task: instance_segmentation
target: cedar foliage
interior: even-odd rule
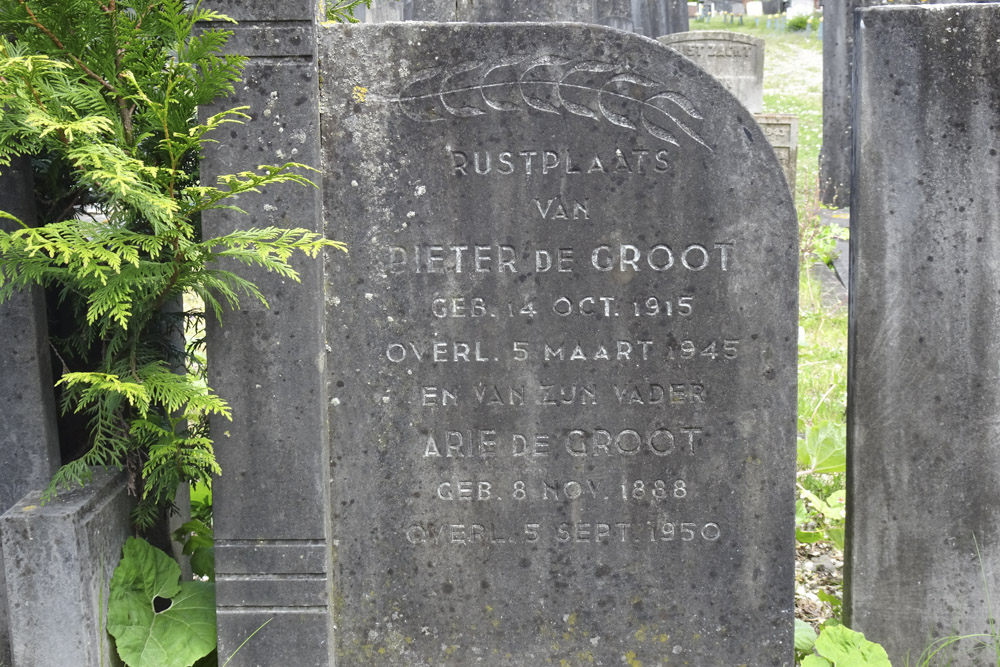
[[[280,182],[312,186],[299,163],[268,166],[220,177],[215,185],[198,182],[198,155],[218,127],[248,119],[247,108],[232,108],[198,122],[196,108],[232,92],[246,58],[221,52],[231,32],[219,27],[195,30],[198,21],[224,27],[227,17],[186,0],[0,0],[0,171],[16,156],[33,156],[40,226],[0,233],[0,302],[28,286],[41,285],[57,295],[62,309],[73,314],[72,334],[52,343],[61,362],[61,411],[85,415],[90,425],[85,454],[60,468],[46,494],[88,480],[90,466],[128,467],[139,502],[134,518],[138,527],[149,527],[163,508],[170,507],[179,483],[206,483],[219,471],[207,427],[208,414],[230,415],[229,406],[206,386],[201,341],[180,348],[170,344],[169,331],[197,330],[203,311],[168,312],[187,294],[196,295],[218,318],[226,308],[238,308],[242,299],[266,300],[251,281],[218,267],[216,260],[226,258],[297,280],[289,259],[299,251],[313,258],[325,247],[345,248],[304,229],[253,228],[206,240],[201,237],[200,214],[208,209],[234,208],[231,199]]]

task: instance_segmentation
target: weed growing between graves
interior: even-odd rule
[[[303,165],[289,163],[220,177],[217,186],[198,183],[198,157],[218,127],[246,119],[245,108],[230,109],[198,122],[195,110],[232,91],[246,58],[221,53],[230,33],[220,28],[194,32],[197,21],[227,21],[226,17],[182,0],[160,2],[67,0],[56,3],[0,0],[0,36],[0,57],[0,168],[19,155],[34,158],[40,227],[0,233],[0,302],[15,291],[39,284],[58,295],[62,316],[73,320],[66,338],[52,341],[61,363],[61,410],[90,420],[83,455],[62,467],[47,490],[47,499],[57,488],[82,483],[90,477],[90,466],[127,468],[140,501],[133,519],[146,528],[172,503],[179,483],[207,482],[219,472],[205,420],[209,414],[229,415],[229,406],[207,387],[199,349],[175,349],[168,334],[204,317],[204,311],[168,312],[186,291],[196,293],[219,317],[225,307],[236,308],[245,297],[267,303],[253,283],[216,265],[223,258],[297,279],[289,260],[296,252],[314,256],[326,246],[342,247],[304,229],[246,229],[205,241],[201,236],[200,213],[212,209],[238,210],[229,200],[277,183],[313,184],[302,174]]]

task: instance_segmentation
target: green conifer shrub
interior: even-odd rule
[[[246,59],[221,51],[231,33],[220,28],[194,29],[199,20],[224,26],[225,16],[184,0],[0,0],[0,171],[17,155],[33,157],[40,226],[0,233],[0,302],[28,286],[41,285],[57,296],[62,311],[72,314],[71,334],[52,343],[61,362],[61,411],[86,416],[89,425],[84,453],[59,469],[47,492],[88,480],[90,466],[127,467],[140,500],[134,519],[139,527],[148,527],[162,509],[172,504],[178,483],[207,482],[220,472],[206,426],[209,413],[229,416],[229,406],[206,385],[199,345],[172,346],[167,331],[192,327],[205,314],[194,310],[169,311],[186,294],[197,295],[215,316],[249,298],[267,303],[254,284],[235,273],[218,269],[215,260],[226,257],[294,279],[298,278],[288,259],[298,251],[314,257],[325,247],[345,248],[304,229],[254,228],[211,239],[202,239],[199,214],[208,209],[235,208],[228,200],[279,182],[312,186],[299,163],[263,166],[220,177],[217,183],[199,183],[197,167],[200,153],[218,127],[247,119],[247,108],[233,108],[198,122],[196,108],[232,91]]]

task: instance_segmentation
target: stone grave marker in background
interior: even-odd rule
[[[855,9],[873,4],[875,0],[826,0],[824,7],[823,68],[823,137],[819,165],[820,200],[824,205],[834,208],[844,208],[849,207],[852,151],[852,134],[851,130],[854,17]]]
[[[716,78],[753,113],[760,113],[763,109],[763,80],[764,40],[747,35],[725,31],[692,31],[659,37],[659,41],[689,58],[707,72]]]
[[[1000,64],[1000,4],[933,7],[881,7],[859,11],[856,47],[856,165],[851,202],[851,359],[848,394],[849,516],[845,584],[845,622],[885,646],[894,665],[918,654],[933,638],[991,632],[990,596],[996,600],[1000,551],[997,516],[1000,509],[1000,440],[996,415],[1000,412],[1000,338],[996,335],[1000,320],[1000,225],[1000,89],[996,86]],[[989,658],[968,639],[938,659],[960,666],[982,665]]]
[[[44,296],[40,289],[32,289],[14,295],[0,306],[0,335],[5,343],[0,348],[0,513],[13,506],[29,491],[45,487],[60,464],[53,383],[49,354]],[[29,160],[17,160],[0,174],[0,209],[16,216],[27,224],[34,224],[35,214]],[[10,664],[6,609],[6,590],[3,573],[3,559],[0,553],[0,665]],[[13,221],[0,220],[0,226],[10,232],[17,226]]]
[[[755,114],[754,116],[775,152],[784,172],[793,200],[795,195],[798,139],[798,117],[793,114]]]
[[[329,256],[322,296],[325,301],[331,472],[334,648],[339,665],[486,665],[658,663],[780,665],[792,661],[797,224],[778,164],[753,118],[719,83],[668,48],[615,31],[580,25],[394,24],[324,29],[322,36],[324,217],[327,237],[349,242],[350,256]]]

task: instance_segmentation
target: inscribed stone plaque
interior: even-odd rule
[[[777,162],[752,117],[721,85],[683,57],[649,40],[590,25],[401,24],[327,29],[321,39],[323,74],[324,213],[329,237],[349,242],[350,256],[329,262],[326,287],[332,470],[335,650],[342,664],[449,665],[623,664],[784,665],[792,661],[797,225]]]
[[[1000,336],[1000,225],[1000,89],[996,86],[1000,63],[1000,4],[952,5],[932,7],[879,7],[856,12],[855,167],[851,201],[850,363],[848,395],[849,497],[848,549],[845,567],[845,612],[852,626],[885,646],[894,665],[938,638],[994,632],[995,598],[1000,586],[1000,446]],[[972,667],[994,662],[978,646],[979,640],[965,639],[937,655],[940,664]]]
[[[794,197],[796,182],[798,136],[798,120],[795,114],[754,114],[755,118],[775,152],[784,172],[789,189]]]
[[[724,31],[693,31],[658,37],[659,41],[689,58],[711,75],[715,77],[754,114],[763,111],[763,82],[764,40],[747,35]]]

